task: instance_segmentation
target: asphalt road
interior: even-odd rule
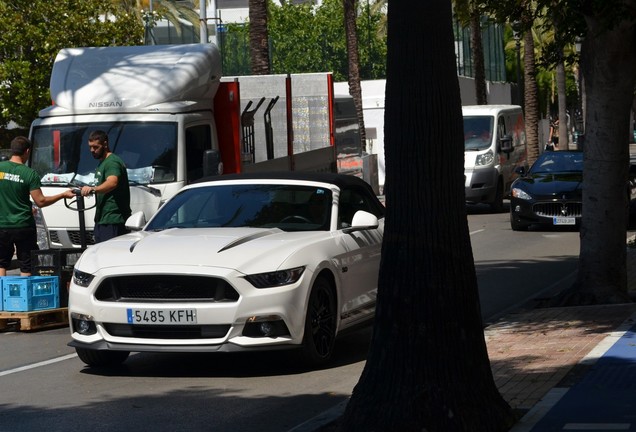
[[[370,329],[363,329],[338,341],[334,364],[322,370],[308,370],[298,365],[294,356],[284,352],[249,354],[133,354],[119,369],[103,370],[86,368],[66,344],[71,339],[66,328],[31,333],[8,331],[0,332],[0,432],[15,432],[39,430],[55,431],[81,429],[96,431],[171,431],[179,429],[196,431],[235,432],[249,431],[268,432],[289,431],[348,398],[362,371],[370,337]],[[528,304],[569,283],[575,275],[579,245],[578,232],[564,230],[517,232],[510,231],[507,213],[489,214],[486,207],[470,206],[469,211],[469,226],[479,284],[484,321],[492,320],[502,313]]]

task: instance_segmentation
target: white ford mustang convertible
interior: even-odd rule
[[[131,233],[91,247],[84,252],[75,266],[69,294],[69,315],[73,346],[82,361],[91,366],[107,366],[124,362],[130,352],[222,352],[285,348],[298,348],[307,362],[316,366],[331,358],[336,336],[343,330],[371,319],[374,315],[384,220],[384,208],[367,183],[355,176],[321,173],[289,173],[276,174],[227,175],[185,187],[162,206],[146,225],[143,214],[133,214],[126,223]]]

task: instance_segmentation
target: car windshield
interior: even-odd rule
[[[533,165],[530,171],[531,174],[544,173],[554,173],[577,172],[582,172],[583,168],[583,154],[579,152],[560,152],[546,152],[541,155]]]
[[[492,138],[494,117],[490,116],[464,116],[463,120],[465,141],[465,150],[474,151],[483,150],[490,147]]]
[[[94,183],[94,172],[98,163],[89,152],[88,137],[93,130],[102,130],[107,132],[111,150],[123,159],[128,169],[129,183],[143,184],[169,182],[176,180],[176,153],[177,127],[176,123],[155,123],[151,129],[145,122],[117,122],[111,123],[72,124],[65,125],[41,126],[34,128],[32,136],[33,147],[30,165],[40,174],[43,185],[60,184],[72,184],[80,186]]]
[[[183,190],[161,208],[145,229],[149,231],[158,231],[171,228],[245,227],[279,228],[285,231],[308,231],[329,230],[330,226],[332,205],[332,194],[330,189],[310,186],[271,184],[228,184],[199,187]]]

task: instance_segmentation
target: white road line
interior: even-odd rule
[[[596,431],[600,430],[605,431],[619,431],[630,430],[631,425],[628,423],[569,423],[564,425],[563,430],[584,431]]]
[[[63,361],[77,357],[77,354],[70,354],[67,355],[48,360],[8,370],[4,371],[0,371],[0,377],[20,372],[51,364]]]
[[[478,233],[483,232],[486,230],[484,229],[478,229],[480,230],[473,231],[468,234],[471,235]]]

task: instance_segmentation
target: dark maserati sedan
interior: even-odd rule
[[[582,183],[583,153],[579,151],[549,151],[542,153],[528,171],[521,167],[517,170],[519,177],[513,183],[511,187],[510,204],[510,218],[511,228],[516,231],[525,230],[531,225],[538,224],[545,226],[579,226],[582,212]]]

